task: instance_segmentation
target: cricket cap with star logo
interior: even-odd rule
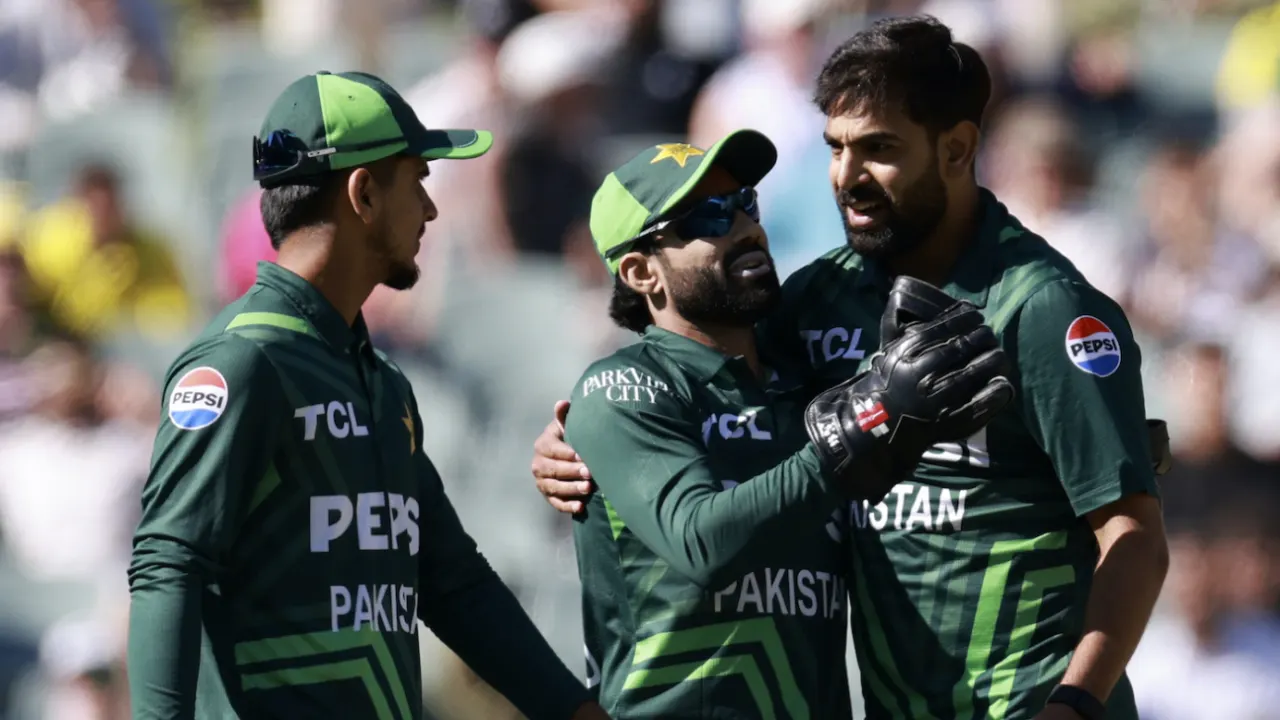
[[[744,129],[732,132],[707,149],[681,143],[660,144],[645,149],[607,176],[593,198],[589,224],[596,248],[611,273],[616,274],[621,257],[635,238],[677,208],[713,165],[722,167],[744,186],[754,186],[772,170],[777,160],[777,150],[772,141],[758,131]]]
[[[273,103],[254,142],[254,178],[264,188],[307,182],[331,172],[366,164],[395,155],[410,155],[433,159],[466,159],[478,157],[489,151],[493,141],[491,133],[479,130],[428,130],[397,91],[375,75],[359,72],[330,73],[322,71],[302,77],[289,85]]]

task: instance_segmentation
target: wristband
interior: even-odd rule
[[[1089,692],[1079,687],[1068,685],[1058,685],[1051,691],[1046,704],[1063,704],[1070,707],[1087,720],[1104,720],[1106,713],[1105,705]]]

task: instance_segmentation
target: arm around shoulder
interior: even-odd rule
[[[646,364],[622,360],[593,366],[576,388],[565,437],[591,469],[601,498],[631,533],[693,583],[710,589],[739,576],[752,542],[759,542],[773,524],[794,520],[790,513],[807,512],[820,519],[840,504],[824,483],[817,454],[809,446],[775,467],[752,478],[727,478],[740,481],[731,488],[711,469],[703,440],[700,410],[689,400],[681,397],[660,371]]]

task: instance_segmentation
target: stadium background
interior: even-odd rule
[[[378,340],[410,374],[422,405],[428,447],[467,526],[571,669],[582,670],[577,583],[568,519],[547,508],[528,476],[531,442],[586,363],[629,339],[607,320],[608,279],[591,249],[585,221],[591,194],[606,168],[645,144],[689,139],[704,145],[733,127],[755,126],[778,142],[783,160],[760,188],[774,255],[786,273],[844,240],[827,183],[821,116],[807,103],[811,79],[833,45],[877,16],[924,11],[936,15],[984,54],[997,79],[980,162],[981,181],[1125,307],[1141,339],[1149,413],[1170,420],[1178,467],[1164,482],[1174,561],[1156,617],[1130,669],[1146,718],[1280,718],[1280,523],[1280,3],[1252,0],[233,0],[0,0],[0,622],[0,718],[127,718],[122,666],[127,607],[124,567],[160,404],[156,381],[177,351],[221,305],[248,287],[256,260],[271,257],[250,178],[250,139],[272,98],[293,78],[317,70],[373,70],[400,88],[428,126],[491,128],[499,141],[483,161],[438,164],[427,184],[443,213],[424,238],[424,279],[412,293],[377,292],[365,309]],[[440,719],[515,716],[426,632],[422,635],[428,709]]]

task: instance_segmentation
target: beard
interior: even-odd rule
[[[680,270],[673,269],[661,258],[667,278],[668,292],[671,301],[684,319],[693,323],[724,327],[750,327],[770,313],[780,299],[780,282],[771,258],[768,272],[755,277],[737,277],[729,274],[728,269],[737,258],[749,252],[764,249],[754,243],[730,251],[721,263],[714,266]]]
[[[415,286],[420,276],[420,269],[416,263],[416,258],[411,258],[407,261],[398,259],[393,249],[392,236],[390,227],[384,226],[381,230],[372,240],[374,250],[378,257],[382,258],[387,269],[382,284],[394,290],[407,290]]]
[[[858,254],[871,258],[886,258],[903,255],[919,247],[936,230],[944,215],[948,204],[947,191],[935,159],[926,174],[904,191],[900,200],[891,199],[880,187],[864,187],[838,191],[836,200],[845,229],[847,243]],[[866,229],[856,228],[849,224],[844,209],[860,201],[879,201],[883,203],[885,218],[878,226]]]

